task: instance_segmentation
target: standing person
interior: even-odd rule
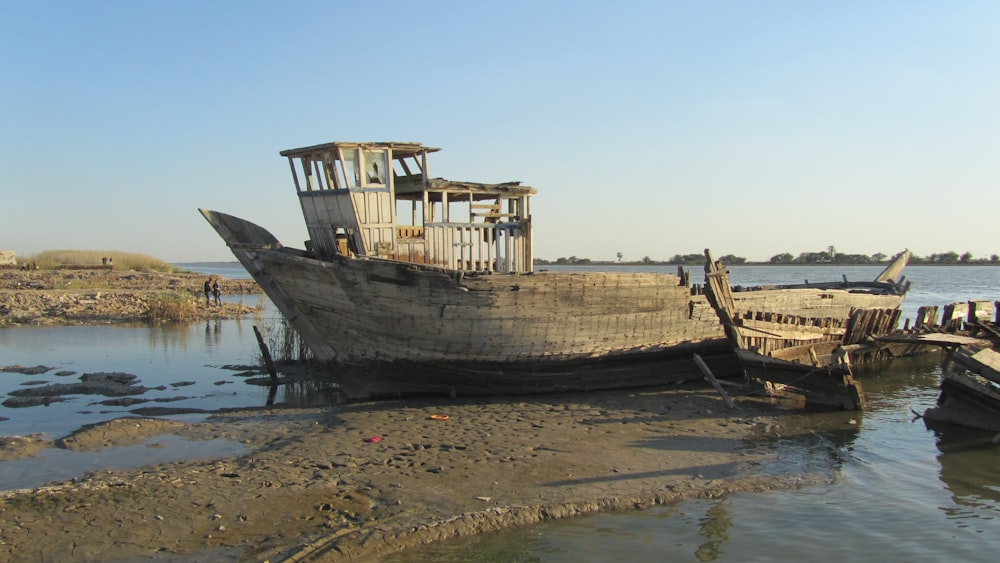
[[[213,282],[212,289],[214,296],[215,304],[221,307],[221,288],[219,283],[217,279]]]
[[[206,301],[206,306],[211,306],[211,299],[213,291],[212,284],[212,278],[210,277],[205,281],[204,286],[204,293]]]

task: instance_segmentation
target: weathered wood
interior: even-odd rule
[[[201,211],[321,362],[367,371],[372,380],[382,378],[381,368],[402,368],[415,389],[424,381],[476,389],[514,382],[538,390],[622,386],[652,377],[599,373],[606,366],[662,363],[695,371],[692,354],[723,349],[723,327],[745,345],[765,351],[788,350],[807,344],[827,354],[828,345],[843,340],[851,311],[892,307],[879,291],[888,284],[839,282],[732,292],[726,275],[709,277],[724,290],[729,320],[722,324],[703,295],[689,289],[686,277],[655,273],[534,272],[530,200],[536,191],[515,181],[499,184],[460,182],[430,177],[426,157],[437,150],[416,143],[330,143],[280,152],[291,161],[301,208],[310,238],[305,250],[286,248],[265,229],[227,214]],[[888,321],[872,312],[858,320],[859,334],[879,330]],[[409,213],[412,225],[400,225],[396,213]]]
[[[969,306],[968,311],[968,315],[966,321],[971,324],[991,322],[995,314],[995,307],[993,301],[985,300],[973,300],[968,302]]]
[[[695,354],[693,357],[696,363],[706,379],[716,390],[720,395],[727,406],[731,409],[736,409],[736,406],[733,400],[728,393],[724,390],[719,382],[714,375],[709,367],[699,355]]]
[[[859,345],[874,336],[891,332],[898,323],[903,290],[894,278],[900,274],[902,267],[893,267],[894,276],[869,283],[854,284],[845,280],[837,284],[809,284],[808,288],[781,287],[779,296],[764,300],[757,291],[733,292],[728,280],[728,271],[705,250],[706,294],[747,372],[751,377],[763,382],[774,392],[798,397],[807,405],[852,409],[864,408],[864,394],[859,383],[853,379],[850,368],[850,353],[861,349]],[[906,264],[904,257],[897,264]]]
[[[989,340],[959,334],[949,333],[921,333],[919,334],[891,334],[881,335],[874,338],[875,342],[912,344],[917,345],[949,347],[957,347],[970,345],[981,346],[990,346]]]
[[[944,306],[941,322],[941,327],[945,330],[953,331],[962,329],[964,323],[968,316],[969,308],[968,303],[953,303]]]
[[[924,418],[931,421],[936,421],[993,431],[1000,431],[1000,394],[995,387],[958,373],[953,370],[943,372],[941,384],[941,392],[936,406],[925,411]]]
[[[914,325],[915,328],[929,328],[939,326],[938,319],[938,306],[920,306],[918,310]]]
[[[979,348],[975,346],[966,346],[957,350],[954,354],[953,360],[962,365],[967,369],[995,383],[1000,384],[1000,353],[990,348]]]

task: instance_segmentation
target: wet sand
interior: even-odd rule
[[[798,486],[826,481],[822,468],[815,473],[763,471],[775,454],[766,444],[782,432],[782,417],[769,405],[741,400],[739,410],[729,410],[711,388],[688,386],[671,389],[484,399],[419,399],[358,403],[315,409],[273,409],[218,413],[204,424],[128,417],[93,426],[57,441],[61,447],[96,448],[140,441],[167,432],[195,440],[228,439],[245,443],[248,453],[239,456],[158,464],[130,470],[99,471],[71,481],[0,495],[0,559],[12,561],[102,561],[196,557],[218,560],[320,561],[377,560],[380,555],[420,544],[597,511],[634,509],[686,499]],[[23,456],[49,444],[24,446]]]

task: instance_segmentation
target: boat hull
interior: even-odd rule
[[[817,367],[801,363],[782,360],[742,350],[737,350],[737,355],[749,378],[762,383],[769,396],[782,406],[811,411],[840,410],[862,410],[867,402],[862,386],[847,368],[839,368],[829,364]]]
[[[891,332],[897,324],[906,286],[892,278],[899,276],[909,256],[905,251],[873,282],[858,283],[840,282],[786,286],[774,293],[754,289],[745,293],[733,291],[728,279],[728,271],[706,251],[706,294],[750,379],[762,383],[772,396],[784,400],[788,405],[808,409],[862,410],[866,400],[861,384],[854,379],[850,367],[854,360],[879,356],[879,349],[866,344],[873,337]]]
[[[976,380],[970,376],[944,372],[941,383],[941,391],[936,406],[926,410],[923,417],[934,422],[941,422],[996,432],[1000,432],[1000,394],[995,387]]]
[[[654,273],[547,272],[469,276],[442,269],[398,261],[341,257],[320,261],[302,251],[283,247],[269,232],[254,224],[222,213],[203,211],[239,260],[311,350],[317,360],[328,365],[336,380],[358,396],[434,393],[475,394],[588,390],[645,386],[702,378],[693,357],[701,354],[720,377],[741,374],[713,311],[702,294],[697,296],[674,275]]]

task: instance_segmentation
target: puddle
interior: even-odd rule
[[[171,434],[162,434],[135,445],[110,447],[94,451],[73,451],[56,448],[48,448],[38,451],[34,457],[0,462],[0,490],[7,490],[37,487],[55,481],[62,481],[81,476],[88,472],[110,469],[128,469],[147,465],[181,460],[223,457],[242,454],[248,451],[245,445],[229,439],[191,440]]]

